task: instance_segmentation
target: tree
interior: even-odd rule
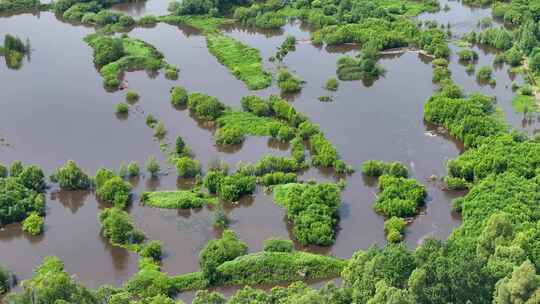
[[[135,227],[135,225],[132,220],[126,212],[117,208],[108,208],[99,213],[99,220],[102,226],[103,236],[116,244],[122,245],[137,244],[142,242],[145,237],[143,233]]]
[[[151,177],[157,177],[158,173],[159,173],[160,167],[159,163],[153,154],[150,156],[149,156],[145,163],[145,167],[148,172],[150,173]]]
[[[531,304],[540,302],[540,278],[537,274],[533,264],[527,260],[520,266],[515,268],[511,276],[503,278],[497,283],[493,298],[493,304],[514,304],[529,303]]]
[[[200,174],[200,170],[201,170],[199,161],[191,159],[192,158],[186,157],[181,157],[177,159],[176,163],[177,173],[179,177],[187,178],[191,178],[196,176]]]
[[[35,165],[31,165],[25,167],[19,175],[18,177],[24,186],[37,192],[42,192],[46,190],[45,176],[41,168]]]
[[[5,267],[0,266],[0,295],[2,295],[9,291],[11,287],[11,275],[9,271],[4,268]]]
[[[45,210],[45,199],[43,195],[39,194],[32,190],[27,188],[20,182],[18,178],[9,177],[0,179],[0,225],[5,225],[16,222],[19,222],[23,220],[33,212],[40,214],[43,214]]]
[[[218,239],[210,240],[200,253],[199,258],[199,262],[202,271],[205,277],[211,284],[219,281],[219,273],[217,273],[217,267],[223,263],[232,260],[237,257],[247,253],[247,245],[243,242],[239,240],[235,233],[231,230],[224,230],[222,236]]]
[[[32,235],[38,235],[42,233],[44,224],[44,219],[38,214],[34,212],[29,215],[23,222],[22,229]]]
[[[185,142],[181,136],[179,136],[176,138],[175,145],[175,151],[177,155],[182,155],[186,154],[186,147],[187,149]]]
[[[89,189],[92,185],[90,178],[80,169],[74,161],[68,160],[64,166],[57,169],[50,177],[53,182],[58,182],[61,188],[67,190],[85,190]]]

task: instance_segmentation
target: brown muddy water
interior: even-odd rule
[[[124,100],[124,92],[107,93],[92,62],[92,50],[81,40],[94,29],[62,23],[51,13],[0,18],[0,37],[9,32],[30,41],[32,51],[20,70],[11,70],[0,64],[0,137],[4,140],[0,148],[0,162],[7,163],[17,160],[39,165],[49,173],[69,159],[75,160],[90,174],[100,167],[118,168],[122,162],[135,161],[142,165],[149,155],[157,155],[165,172],[159,179],[142,178],[133,181],[135,198],[129,213],[150,239],[163,240],[165,251],[163,270],[173,275],[198,270],[198,253],[208,240],[220,234],[212,228],[212,212],[206,208],[186,211],[153,209],[138,204],[138,194],[145,190],[185,188],[185,181],[177,179],[174,170],[168,167],[151,130],[145,124],[145,115],[150,113],[163,121],[168,131],[167,143],[180,134],[203,165],[220,158],[233,166],[240,161],[254,162],[264,154],[289,155],[289,149],[266,138],[249,137],[241,147],[223,152],[213,144],[213,130],[200,125],[185,112],[170,106],[168,92],[173,85],[181,85],[192,91],[200,91],[217,97],[226,104],[237,107],[242,96],[253,94],[207,51],[204,37],[194,29],[161,24],[149,29],[136,28],[129,35],[147,41],[162,51],[168,62],[181,68],[179,80],[171,81],[160,75],[150,77],[144,72],[127,73],[126,78],[130,89],[138,92],[142,98],[131,109],[127,119],[118,119],[113,112],[115,104]],[[310,33],[298,23],[291,23],[279,31],[263,32],[237,27],[226,27],[225,33],[261,51],[266,69],[276,71],[276,64],[267,61],[289,33],[301,39],[295,51],[286,56],[283,64],[306,82],[301,93],[289,98],[296,108],[318,123],[337,148],[344,160],[358,169],[362,162],[369,159],[405,162],[411,169],[412,175],[429,188],[429,200],[424,211],[407,229],[406,243],[412,248],[428,237],[446,238],[459,223],[459,218],[450,212],[450,201],[459,194],[442,191],[440,181],[430,181],[431,176],[442,177],[445,173],[445,162],[461,153],[461,146],[446,134],[423,121],[423,104],[436,88],[431,82],[432,70],[428,59],[412,53],[382,58],[380,62],[386,70],[386,75],[368,86],[359,81],[341,82],[338,92],[327,92],[323,87],[326,80],[336,75],[336,61],[340,56],[357,54],[356,47],[316,47],[307,42]],[[137,271],[137,257],[122,249],[111,246],[101,237],[97,214],[102,206],[91,192],[68,192],[51,189],[47,196],[46,231],[42,237],[31,238],[22,233],[17,224],[0,231],[0,262],[16,273],[20,279],[30,278],[33,269],[46,255],[56,255],[65,261],[67,271],[74,274],[87,286],[94,287],[107,283],[119,286]],[[383,218],[371,209],[377,192],[374,181],[365,179],[358,172],[346,178],[339,232],[335,244],[327,248],[298,248],[348,258],[358,249],[364,249],[373,244],[384,245]],[[260,250],[265,239],[274,236],[291,237],[284,211],[273,203],[271,197],[260,190],[253,196],[246,197],[237,205],[225,205],[232,222],[231,226],[248,245],[252,252]],[[483,86],[465,72],[465,67],[452,56],[450,66],[454,80],[469,92],[477,91],[496,96],[506,119],[514,127],[533,133],[539,125],[535,121],[523,123],[521,115],[513,112],[510,101],[513,95],[510,88],[513,79],[504,68],[495,70],[496,87]],[[419,18],[452,22],[452,28],[464,33],[476,27],[478,16],[489,16],[488,9],[473,10],[451,1],[451,11],[424,15]],[[120,8],[134,15],[165,13],[166,1],[151,0],[128,4]],[[301,179],[338,180],[332,173],[311,169]],[[494,53],[478,48],[480,55],[478,66],[492,64]],[[265,96],[279,92],[275,85],[255,93]],[[331,94],[334,102],[322,103],[316,98]],[[182,298],[189,299],[194,295],[187,292]]]

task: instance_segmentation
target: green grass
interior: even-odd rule
[[[512,106],[515,112],[518,113],[527,113],[538,112],[539,110],[538,104],[536,102],[534,97],[533,96],[521,95],[517,94],[513,99],[512,102]]]
[[[171,280],[173,285],[176,292],[181,292],[190,290],[194,290],[203,289],[207,286],[207,282],[202,272],[194,272],[192,273],[188,273],[172,277]]]
[[[258,116],[249,112],[229,111],[223,114],[218,120],[218,125],[222,128],[236,128],[242,131],[244,135],[263,136],[270,136],[269,129],[272,124],[279,123],[271,118]]]
[[[238,79],[242,81],[252,90],[256,90],[265,88],[271,85],[272,79],[270,73],[264,70],[262,64],[262,59],[259,50],[248,46],[230,37],[220,34],[212,34],[206,35],[207,45],[210,53],[216,57],[220,63],[226,66],[233,75]]]
[[[214,204],[218,202],[216,198],[203,193],[190,190],[179,190],[177,191],[169,191],[147,192],[142,193],[141,200],[148,206],[171,209],[176,209],[199,208],[207,204]]]

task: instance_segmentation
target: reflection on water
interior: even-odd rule
[[[141,97],[124,121],[115,117],[114,106],[125,98],[122,92],[107,93],[102,86],[102,80],[92,64],[92,51],[81,39],[93,29],[61,23],[50,12],[36,16],[29,14],[0,19],[0,35],[15,32],[32,40],[32,62],[17,72],[0,68],[0,116],[2,136],[9,139],[11,146],[0,150],[0,162],[7,163],[17,159],[40,165],[49,173],[69,159],[74,159],[91,174],[100,166],[116,168],[123,162],[136,161],[142,166],[149,155],[156,155],[161,162],[164,174],[159,178],[142,177],[131,180],[136,194],[129,212],[148,238],[164,241],[163,270],[174,275],[198,270],[198,253],[208,240],[217,237],[221,233],[212,227],[213,212],[208,208],[185,210],[164,210],[141,206],[138,195],[143,191],[185,189],[193,185],[193,180],[179,179],[168,165],[144,120],[149,112],[163,122],[169,132],[166,142],[174,142],[175,136],[182,136],[194,155],[206,167],[211,161],[224,160],[232,166],[239,162],[256,162],[263,154],[289,155],[289,145],[267,138],[248,137],[243,144],[232,149],[223,149],[214,144],[214,127],[203,124],[192,118],[187,110],[170,107],[169,96],[170,87],[177,85],[218,97],[225,104],[239,108],[241,96],[253,94],[207,51],[205,38],[192,28],[159,24],[153,29],[136,28],[129,35],[147,41],[162,51],[168,62],[180,68],[180,78],[175,81],[166,80],[161,73],[152,82],[144,71],[126,74],[130,90],[136,90]],[[261,51],[265,68],[275,72],[275,64],[268,61],[288,34],[300,39],[295,51],[285,57],[283,64],[306,82],[301,93],[291,98],[296,108],[317,123],[338,149],[343,159],[358,171],[348,177],[340,213],[341,218],[335,245],[327,248],[295,246],[300,249],[349,258],[357,250],[375,244],[384,245],[383,218],[374,212],[372,206],[377,194],[376,182],[358,172],[362,162],[371,159],[402,162],[410,166],[412,176],[427,186],[429,201],[422,213],[407,229],[406,243],[412,248],[427,237],[446,238],[460,219],[450,212],[450,200],[462,194],[443,191],[440,178],[445,175],[445,162],[459,154],[464,148],[444,131],[423,121],[423,104],[436,88],[431,82],[432,70],[429,59],[419,54],[409,53],[383,57],[380,62],[388,73],[370,86],[359,81],[342,82],[331,103],[320,103],[317,98],[329,94],[324,88],[325,80],[336,76],[336,61],[343,55],[355,56],[358,52],[356,46],[314,46],[309,41],[309,29],[298,22],[292,22],[279,31],[260,31],[237,26],[226,27],[225,33]],[[101,236],[97,215],[102,207],[92,192],[73,192],[53,191],[48,200],[45,235],[37,238],[29,237],[15,224],[0,231],[0,260],[22,278],[28,278],[44,256],[57,255],[66,262],[66,269],[92,288],[105,283],[119,285],[137,270],[137,257],[126,250],[109,245]],[[232,221],[231,226],[248,245],[251,252],[260,251],[265,239],[275,236],[293,238],[284,210],[272,202],[272,196],[259,189],[253,196],[245,197],[237,204],[224,204],[225,211]],[[539,119],[515,114],[511,108],[511,84],[515,76],[507,73],[505,67],[494,70],[497,87],[480,86],[455,56],[449,61],[453,79],[469,93],[477,91],[496,96],[509,124],[535,133]],[[419,17],[451,22],[454,32],[466,32],[477,24],[476,19],[489,15],[489,10],[464,8],[459,2],[450,1],[451,11]],[[137,16],[143,14],[163,14],[167,1],[150,0],[116,7]],[[311,169],[299,176],[301,180],[335,181],[341,178],[326,170]],[[473,47],[480,55],[478,66],[491,65],[495,54],[488,49]],[[275,85],[255,93],[263,96],[280,93]]]

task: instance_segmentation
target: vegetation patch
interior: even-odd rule
[[[141,195],[141,200],[145,205],[162,208],[173,209],[200,208],[208,204],[214,204],[218,202],[215,198],[198,191],[190,190],[180,190],[176,191],[169,191],[147,192],[143,192]]]
[[[235,77],[242,81],[252,90],[258,90],[270,86],[272,80],[270,73],[264,70],[259,50],[249,47],[234,39],[224,35],[218,34],[210,34],[206,36],[208,49],[218,60],[221,63],[227,67]]]
[[[100,73],[104,80],[105,87],[109,89],[117,89],[121,83],[121,78],[124,72],[139,70],[156,71],[166,66],[161,53],[151,45],[143,41],[125,36],[119,38],[106,36],[101,34],[91,34],[85,37],[85,41],[94,49],[94,62],[98,67]]]
[[[415,216],[418,212],[419,207],[423,205],[427,192],[424,185],[418,184],[416,180],[386,175],[382,175],[379,179],[379,185],[378,185],[380,192],[375,203],[374,207],[377,212],[386,216],[387,217],[408,217]]]
[[[241,131],[244,135],[263,136],[267,136],[271,135],[269,130],[276,125],[280,128],[285,125],[269,117],[264,117],[258,116],[250,112],[230,111],[226,111],[222,116],[217,119],[218,124],[220,128],[233,128]]]
[[[4,56],[6,64],[9,69],[18,69],[22,66],[22,62],[25,54],[26,54],[30,51],[29,46],[23,43],[20,38],[7,34],[6,34],[4,38],[4,42],[3,47],[0,47],[0,56]],[[1,6],[2,2],[0,2],[0,14],[2,11]]]
[[[287,209],[287,217],[294,224],[293,233],[297,240],[303,245],[310,245],[308,244],[328,246],[334,243],[335,235],[335,229],[339,218],[338,211],[341,204],[341,188],[336,184],[326,183],[328,184],[291,184],[279,185],[274,188],[274,200],[281,206]]]

